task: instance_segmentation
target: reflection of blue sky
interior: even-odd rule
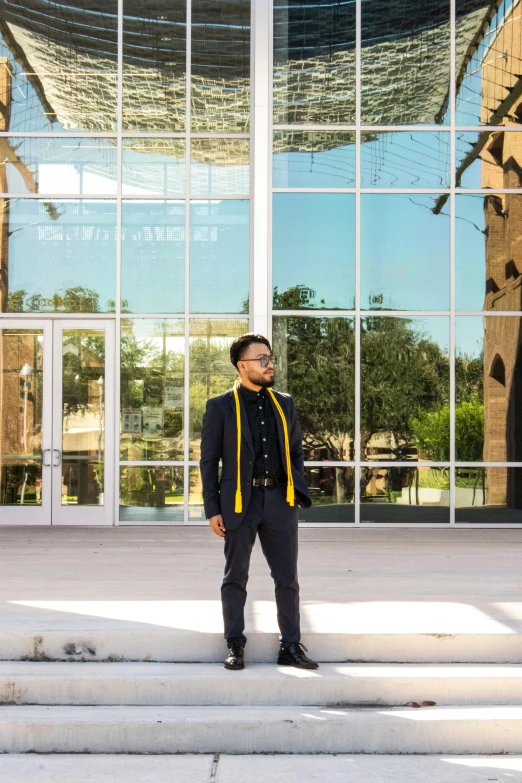
[[[361,148],[361,187],[434,188],[449,188],[450,133],[442,132],[409,132],[363,133]],[[328,150],[276,153],[273,157],[273,188],[351,188],[355,186],[355,143],[345,144],[347,134],[339,134],[338,146]],[[329,134],[329,143],[333,145],[336,140],[335,134]],[[306,135],[302,143],[310,143]],[[288,143],[298,143],[290,139]]]
[[[455,349],[456,355],[466,355],[474,358],[480,356],[483,349],[484,331],[484,317],[480,316],[464,316],[455,318]]]
[[[355,186],[355,143],[345,143],[353,134],[328,134],[329,139],[335,140],[338,145],[330,149],[301,152],[281,152],[273,155],[273,188],[351,188]],[[309,144],[315,135],[295,132],[295,136],[303,139],[303,142]],[[317,134],[317,145],[325,134]],[[280,134],[286,138],[287,132]],[[279,134],[275,133],[273,137],[277,138]]]
[[[447,354],[449,354],[450,328],[450,320],[448,316],[415,316],[411,317],[403,317],[411,323],[410,328],[417,333],[438,344],[441,349]]]
[[[23,289],[30,295],[37,294],[49,297],[66,289],[80,286],[95,290],[99,296],[100,310],[106,310],[108,300],[115,298],[116,246],[116,204],[112,201],[84,201],[46,202],[49,206],[38,200],[12,200],[10,204],[9,221],[10,234],[8,256],[9,293]],[[57,218],[52,220],[48,212],[50,208],[56,209]]]
[[[471,151],[479,136],[479,132],[456,132],[455,148],[456,168],[458,168],[465,158]],[[478,157],[474,162],[465,169],[461,176],[460,187],[469,188],[481,188],[481,176],[482,166],[487,164]]]
[[[354,307],[355,276],[355,197],[350,194],[280,194],[274,194],[273,209],[273,284],[282,292],[299,284],[314,289],[316,294],[312,302],[318,308],[340,308],[349,309]]]
[[[249,292],[249,221],[250,203],[246,200],[231,200],[193,201],[191,205],[190,263],[190,311],[198,313],[241,313]]]
[[[486,271],[485,266],[485,236],[483,232],[485,225],[484,211],[483,207],[484,195],[457,195],[455,201],[456,205],[455,236],[455,305],[457,310],[481,310],[484,305]]]
[[[362,134],[361,155],[361,188],[373,187],[386,188],[390,187],[405,188],[413,187],[422,188],[449,188],[450,140],[450,134],[446,132],[391,132],[375,134]]]
[[[445,211],[437,216],[431,210],[435,203],[435,197],[423,195],[374,195],[362,194],[361,199],[361,306],[367,308],[371,298],[383,295],[383,302],[376,305],[382,309],[449,310],[449,218]]]
[[[134,200],[122,202],[122,284],[121,297],[126,309],[131,312],[154,313],[180,313],[184,311],[185,219],[185,201],[149,201]]]

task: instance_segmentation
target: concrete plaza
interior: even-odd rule
[[[305,528],[300,531],[300,573],[304,643],[322,663],[319,674],[281,670],[273,664],[277,650],[277,628],[272,582],[258,544],[253,553],[247,610],[247,671],[231,673],[221,667],[224,650],[219,593],[223,564],[222,542],[205,527],[121,527],[117,528],[0,528],[0,743],[0,778],[18,783],[57,783],[73,778],[81,783],[231,783],[241,778],[253,782],[306,783],[315,781],[381,783],[410,780],[420,783],[485,783],[490,780],[522,781],[520,738],[522,717],[522,530],[352,529]],[[415,710],[411,703],[431,698],[436,706]]]
[[[317,634],[468,634],[516,636],[522,632],[522,529],[376,529],[304,528],[300,530],[300,578],[304,637]],[[222,541],[203,527],[26,528],[0,528],[0,628],[87,627],[105,629],[176,629],[220,636],[222,627],[219,591],[223,566]],[[251,633],[274,635],[277,631],[272,581],[258,543],[253,554],[248,590],[247,625]]]

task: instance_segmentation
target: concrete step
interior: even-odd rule
[[[404,708],[320,708],[312,706],[277,707],[129,707],[5,706],[0,711],[0,753],[145,753],[160,754],[183,753],[366,753],[374,754],[462,753],[522,753],[522,706],[487,706]]]
[[[191,630],[172,628],[159,629],[152,627],[127,628],[121,623],[98,626],[94,623],[52,622],[29,622],[15,624],[5,623],[0,624],[0,660],[53,661],[157,661],[184,662],[221,662],[226,651],[222,634],[217,632],[198,632]],[[360,633],[319,631],[303,633],[303,641],[309,649],[312,657],[324,662],[475,663],[522,663],[522,633],[514,631],[475,633],[406,632],[402,633]],[[273,662],[277,659],[278,637],[276,633],[251,630],[248,634],[248,657],[251,662]]]
[[[211,783],[236,783],[241,780],[250,783],[264,783],[268,780],[275,780],[279,783],[348,783],[403,783],[408,780],[417,783],[484,783],[488,780],[522,781],[522,756],[511,755],[495,756],[463,756],[417,755],[413,756],[369,755],[222,755],[216,758],[211,755],[145,756],[107,755],[58,755],[50,756],[13,754],[0,757],[0,774],[4,780],[14,783],[69,783],[73,780],[79,783]]]
[[[247,664],[245,671],[229,672],[219,664],[118,663],[86,663],[73,666],[66,663],[0,662],[0,705],[77,705],[212,706],[371,705],[405,705],[411,702],[435,701],[437,705],[522,705],[522,665],[355,664],[351,665],[323,664],[318,671],[305,671],[265,664]]]

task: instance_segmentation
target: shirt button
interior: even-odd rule
[[[266,459],[268,456],[267,454],[264,455]]]
[[[263,421],[260,423],[263,425],[266,423]]]
[[[259,409],[262,410],[262,406],[259,406]]]
[[[266,438],[263,438],[263,441],[266,441]]]

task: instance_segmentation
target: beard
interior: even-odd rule
[[[270,388],[274,386],[275,382],[275,373],[272,377],[264,376],[260,378],[255,380],[255,383],[265,388]]]

